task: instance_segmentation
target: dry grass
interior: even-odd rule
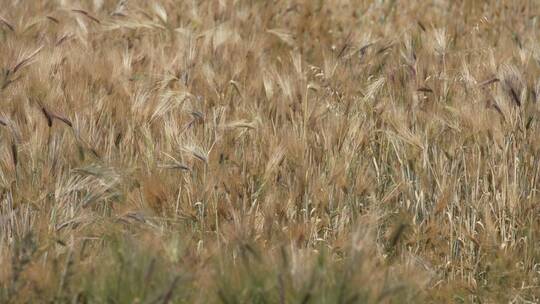
[[[540,106],[540,5],[535,1],[280,1],[230,0],[208,1],[79,0],[38,1],[0,0],[0,303],[54,302],[123,303],[396,303],[400,302],[537,303],[540,299],[540,211],[539,198]]]

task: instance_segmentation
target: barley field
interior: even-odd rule
[[[252,0],[128,0],[0,0],[0,303],[540,303],[540,2],[527,0],[515,1],[288,0],[278,1]]]

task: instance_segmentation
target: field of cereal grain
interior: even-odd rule
[[[540,2],[534,1],[281,0],[149,1],[139,0],[0,0],[0,303],[539,303],[540,295]]]

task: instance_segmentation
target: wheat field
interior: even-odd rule
[[[137,0],[0,0],[0,303],[540,303],[540,2],[528,1],[264,0],[151,1]]]

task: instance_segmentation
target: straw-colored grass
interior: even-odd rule
[[[540,102],[540,4],[535,1],[353,1],[289,1],[221,0],[212,1],[76,0],[38,1],[0,0],[0,303],[405,303],[538,303],[540,299]]]

